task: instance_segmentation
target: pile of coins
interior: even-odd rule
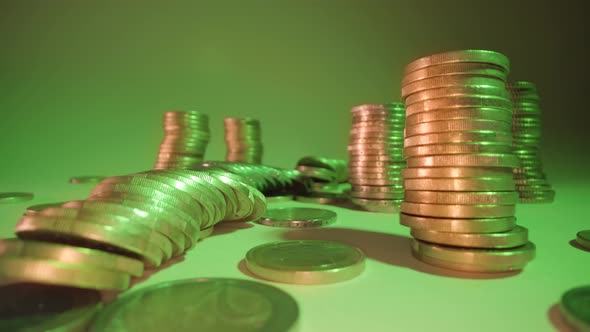
[[[349,157],[349,181],[351,185],[350,197],[353,203],[369,211],[394,213],[399,212],[399,205],[403,197],[403,187],[400,170],[406,167],[406,163],[402,156],[402,151],[404,140],[404,105],[400,103],[391,103],[387,104],[369,104],[352,107],[352,126],[350,132],[350,139],[348,147]]]
[[[17,223],[15,232],[19,239],[0,240],[0,279],[101,290],[123,290],[128,288],[131,277],[140,277],[145,267],[154,268],[191,248],[201,239],[211,233],[214,226],[221,221],[249,221],[259,219],[267,209],[264,195],[241,176],[218,169],[207,171],[183,170],[154,170],[123,176],[110,177],[103,180],[93,189],[89,197],[85,200],[30,207]]]
[[[513,153],[519,158],[520,166],[514,169],[514,178],[519,196],[519,203],[549,203],[553,201],[555,196],[555,192],[551,187],[546,178],[543,168],[539,152],[539,148],[541,139],[541,115],[540,100],[535,83],[519,81],[509,84],[508,89],[511,95],[513,104]]]
[[[452,269],[474,272],[502,272],[521,269],[534,257],[535,247],[528,239],[527,229],[515,225],[515,205],[518,199],[512,172],[520,164],[512,152],[512,101],[505,85],[510,66],[508,58],[496,52],[479,50],[468,50],[444,53],[418,59],[407,65],[402,83],[402,95],[406,104],[406,121],[404,151],[408,168],[402,171],[405,191],[400,218],[402,224],[411,227],[413,253],[418,259],[431,264]]]
[[[295,198],[296,200],[308,203],[321,204],[337,204],[346,203],[349,199],[350,184],[347,182],[348,176],[347,164],[346,160],[316,156],[307,156],[302,158],[298,161],[295,169],[304,177],[308,178],[311,182],[311,186],[308,191],[300,192]]]
[[[263,147],[261,140],[261,130],[260,123],[257,119],[247,118],[230,118],[224,118],[225,140],[227,147],[226,161],[235,162],[245,162],[258,164],[262,163]]]
[[[207,115],[196,111],[169,111],[164,113],[164,137],[160,147],[154,169],[185,169],[190,168],[203,161],[206,149],[210,139],[209,119]]]

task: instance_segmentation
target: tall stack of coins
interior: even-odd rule
[[[260,123],[257,119],[247,118],[224,118],[225,140],[227,147],[226,161],[235,162],[246,162],[259,164],[262,162],[263,148],[261,140],[261,130]]]
[[[508,84],[508,90],[510,91],[513,103],[513,153],[519,158],[520,166],[514,169],[514,178],[521,203],[549,203],[554,200],[555,192],[551,187],[547,180],[543,169],[539,151],[541,136],[541,115],[540,100],[535,83],[521,81]]]
[[[191,168],[202,161],[210,138],[209,119],[207,115],[196,111],[169,111],[164,113],[164,127],[165,133],[164,138],[160,146],[156,163],[154,169],[182,169]]]
[[[141,276],[145,267],[157,267],[166,261],[183,253],[212,231],[213,226],[222,221],[249,221],[259,219],[266,211],[265,196],[241,176],[219,169],[210,169],[209,171],[181,170],[154,170],[123,176],[110,177],[103,180],[95,187],[87,199],[32,207],[26,211],[17,224],[15,232],[19,239],[0,240],[0,279],[102,290],[123,290],[128,287],[131,277]]]
[[[402,156],[404,121],[404,105],[400,103],[389,103],[387,104],[372,104],[360,105],[352,108],[352,127],[350,131],[350,139],[348,147],[349,157],[349,181],[351,185],[351,202],[369,211],[394,213],[399,212],[399,205],[403,197],[403,186],[401,176],[401,169],[407,166]]]
[[[406,118],[404,149],[408,168],[403,170],[405,194],[401,207],[400,222],[411,228],[413,254],[424,262],[452,269],[475,272],[497,272],[521,269],[534,257],[534,245],[528,241],[527,229],[515,225],[515,205],[518,199],[511,169],[518,167],[518,160],[512,152],[512,103],[506,84],[509,67],[508,57],[492,51],[468,50],[444,53],[418,59],[407,65],[402,83],[402,96],[405,100]]]

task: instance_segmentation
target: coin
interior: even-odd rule
[[[125,294],[107,307],[101,313],[92,323],[89,332],[104,331],[138,331],[151,332],[167,330],[176,331],[193,331],[197,326],[199,331],[209,332],[216,331],[271,331],[282,332],[291,331],[296,327],[299,314],[298,305],[292,297],[278,288],[258,282],[237,279],[211,278],[174,281],[162,283]],[[164,306],[167,310],[153,310]]]
[[[32,282],[51,285],[57,285],[102,290],[124,290],[128,288],[130,279],[129,274],[110,270],[89,267],[76,264],[69,264],[50,259],[26,257],[6,256],[0,257],[0,278],[5,279],[17,280],[21,282]]]
[[[510,133],[512,129],[511,125],[505,122],[490,120],[481,120],[477,119],[473,120],[455,120],[435,121],[406,126],[406,137],[424,134],[434,133],[438,132],[486,130]]]
[[[366,210],[371,212],[388,213],[400,213],[400,203],[403,201],[400,199],[371,199],[351,197],[351,202],[361,207]]]
[[[498,65],[474,62],[463,62],[461,63],[448,63],[425,67],[405,74],[402,80],[402,85],[406,85],[412,82],[431,77],[462,74],[477,75],[485,77],[489,76],[504,80],[504,82],[507,78],[507,72]]]
[[[214,230],[214,226],[210,226],[210,227],[202,229],[202,230],[200,233],[199,241],[200,241],[208,237],[212,234]]]
[[[435,244],[424,242],[417,240],[413,240],[411,245],[413,255],[418,259],[427,263],[441,267],[456,270],[468,272],[479,272],[483,273],[494,272],[507,272],[523,269],[527,263],[533,259],[535,255],[535,245],[531,242],[519,247],[507,249],[471,249],[454,247]]]
[[[410,115],[406,117],[406,126],[422,123],[425,123],[433,121],[455,120],[466,119],[483,119],[506,122],[512,124],[513,118],[512,112],[496,108],[476,107],[470,108],[454,108],[442,109],[431,112],[423,112]]]
[[[467,166],[470,167],[474,166],[483,167],[504,167],[515,168],[519,166],[519,162],[517,157],[511,154],[459,154],[455,155],[429,156],[414,157],[406,159],[408,167],[463,167]]]
[[[467,219],[459,218],[440,218],[417,216],[404,213],[400,213],[400,224],[415,229],[421,229],[445,232],[470,233],[489,233],[509,231],[515,227],[516,219],[514,216],[498,218],[471,218]]]
[[[466,248],[480,248],[501,249],[518,247],[525,245],[528,241],[528,230],[522,226],[517,226],[511,230],[505,232],[483,233],[485,234],[473,233],[441,232],[432,230],[418,229],[412,229],[410,234],[416,239],[423,241],[444,245]]]
[[[484,142],[492,142],[508,144],[512,144],[512,135],[507,133],[487,131],[463,131],[461,132],[446,132],[418,135],[407,137],[404,141],[404,147],[409,147],[419,145],[455,143],[466,143],[471,142],[475,143]]]
[[[467,192],[445,191],[431,191],[419,190],[421,191],[406,190],[404,198],[405,201],[415,203],[440,204],[465,205],[473,205],[490,204],[505,205],[516,204],[519,198],[518,193],[514,191],[486,192]]]
[[[139,260],[98,250],[62,244],[27,240],[13,239],[2,239],[0,242],[0,257],[26,257],[52,260],[64,263],[114,271],[128,274],[139,277],[143,274],[144,267],[143,263]]]
[[[31,200],[34,198],[34,194],[29,192],[0,192],[0,204],[4,204],[17,203]]]
[[[235,162],[246,162],[260,164],[262,161],[263,151],[263,147],[261,139],[261,129],[259,120],[251,118],[224,118],[225,141],[227,148],[226,161]]]
[[[590,286],[581,286],[569,290],[562,295],[559,308],[568,323],[578,331],[590,331],[590,306],[587,304],[590,303]]]
[[[515,211],[515,205],[498,205],[492,204],[470,205],[446,204],[435,204],[415,203],[404,201],[401,204],[401,212],[413,215],[434,217],[449,218],[497,218],[513,216]]]
[[[306,195],[296,195],[294,200],[301,202],[306,203],[326,205],[335,205],[343,203],[348,200],[348,194],[340,194],[318,193],[311,193]]]
[[[276,227],[295,228],[319,227],[333,224],[336,220],[337,216],[335,212],[329,210],[316,208],[288,207],[286,208],[275,208],[267,210],[263,217],[257,222],[263,225]]]
[[[418,179],[407,179],[403,180],[405,190],[428,191],[456,191],[460,192],[481,191],[514,191],[514,180],[510,178],[430,178],[422,178]]]
[[[417,59],[409,63],[404,70],[404,76],[414,71],[424,68],[437,65],[457,63],[482,63],[495,65],[503,69],[507,74],[509,71],[509,59],[504,55],[497,52],[486,50],[461,50],[457,51],[453,51],[435,54]]]
[[[69,179],[69,183],[76,184],[77,184],[98,183],[107,177],[101,176],[96,176],[92,175],[94,176],[81,176],[73,177]]]
[[[487,95],[501,97],[509,99],[512,97],[505,87],[499,87],[482,85],[480,86],[458,86],[444,87],[424,90],[408,96],[405,100],[406,107],[409,105],[419,102],[432,99],[448,97],[481,96]]]
[[[51,207],[59,207],[66,202],[54,202],[56,203],[52,203],[38,204],[27,207],[25,211],[25,214],[29,215],[33,215],[38,213],[42,210]]]
[[[459,108],[482,107],[491,108],[495,108],[508,111],[512,109],[512,103],[509,99],[493,96],[484,95],[480,96],[467,96],[445,97],[430,99],[414,103],[406,106],[406,113],[408,116],[419,113],[435,111],[440,109]]]
[[[507,179],[511,177],[511,170],[506,168],[494,167],[419,167],[407,168],[402,170],[402,175],[404,179],[425,178],[493,178],[497,179],[498,178]]]
[[[274,196],[266,196],[267,202],[270,203],[279,203],[292,201],[295,198],[291,195],[278,195]]]
[[[314,240],[294,240],[268,243],[250,249],[246,255],[246,265],[251,272],[265,279],[279,282],[301,284],[322,284],[339,282],[351,279],[359,275],[364,269],[365,256],[359,249],[337,242]]]
[[[406,147],[403,151],[403,155],[408,158],[412,157],[423,156],[443,155],[452,154],[486,154],[490,153],[497,154],[507,154],[512,152],[512,146],[505,144],[499,144],[495,142],[482,142],[480,143],[462,143],[440,144],[421,145]]]
[[[85,331],[87,326],[102,305],[99,292],[95,290],[31,283],[17,283],[0,287],[0,293],[4,296],[0,297],[0,330],[6,331]]]
[[[502,88],[505,84],[503,80],[492,77],[483,77],[476,75],[459,75],[452,75],[433,77],[427,78],[412,82],[406,85],[402,86],[401,91],[402,98],[405,98],[412,94],[426,90],[440,88],[458,86],[464,86],[468,87],[473,86],[488,86],[498,88]],[[410,114],[406,112],[406,116]]]
[[[590,249],[590,230],[584,230],[586,231],[581,231],[577,233],[576,238],[576,242],[580,245],[588,249]]]

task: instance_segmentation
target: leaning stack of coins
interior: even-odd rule
[[[247,118],[224,118],[225,140],[227,147],[226,161],[235,162],[246,162],[259,164],[262,162],[263,148],[261,140],[261,130],[260,123],[257,119]]]
[[[196,111],[169,111],[164,113],[164,127],[165,133],[164,138],[160,146],[159,151],[154,169],[184,169],[191,168],[202,161],[210,138],[209,119],[207,115]]]
[[[0,279],[103,290],[123,290],[128,287],[131,277],[141,276],[145,267],[152,268],[158,267],[166,261],[183,253],[212,231],[215,224],[221,221],[247,221],[256,220],[263,216],[266,210],[265,196],[240,175],[213,169],[208,171],[182,170],[154,170],[123,176],[110,177],[103,180],[96,186],[86,200],[35,206],[25,212],[15,227],[18,239],[0,241]]]
[[[299,160],[295,169],[300,172],[302,176],[309,178],[311,182],[310,190],[306,192],[301,192],[296,195],[295,199],[303,202],[319,204],[339,204],[348,202],[349,198],[350,184],[346,181],[348,180],[347,161],[342,159],[330,158],[315,156],[306,156]]]
[[[403,196],[403,187],[400,170],[406,167],[406,163],[402,156],[404,123],[405,116],[403,103],[389,103],[387,104],[372,104],[360,105],[352,108],[352,127],[350,131],[350,141],[348,146],[349,158],[349,181],[351,185],[351,202],[369,211],[394,213],[399,212],[399,205]]]
[[[408,168],[403,170],[405,194],[401,209],[400,222],[411,228],[413,254],[419,259],[431,264],[452,269],[475,272],[501,272],[523,268],[534,256],[534,245],[528,241],[527,229],[515,225],[515,204],[519,201],[511,170],[518,166],[518,160],[512,153],[512,102],[505,86],[509,68],[508,57],[492,51],[468,50],[444,53],[418,59],[407,65],[402,83],[402,95],[406,104],[406,119],[404,152]]]
[[[519,203],[549,203],[554,200],[555,192],[551,187],[547,180],[543,169],[539,151],[541,136],[541,115],[540,100],[535,83],[521,81],[512,83],[507,86],[511,94],[513,105],[513,153],[519,158],[520,166],[514,169],[514,178],[519,196]]]

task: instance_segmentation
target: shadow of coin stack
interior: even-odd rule
[[[543,169],[539,151],[541,136],[541,115],[540,100],[535,83],[519,81],[507,85],[509,91],[510,91],[513,103],[513,153],[519,158],[520,166],[514,169],[514,178],[519,197],[519,203],[550,203],[554,201],[555,192],[551,187],[547,180]]]
[[[235,162],[245,162],[258,164],[262,163],[263,148],[261,140],[261,129],[259,120],[250,118],[224,118],[225,140],[227,148],[226,161]]]
[[[350,132],[350,139],[348,147],[349,157],[349,181],[351,185],[350,197],[353,203],[369,211],[378,212],[397,213],[403,196],[403,188],[401,176],[401,170],[407,166],[402,154],[405,111],[402,103],[388,103],[386,104],[368,104],[352,107],[352,126]]]
[[[432,265],[469,272],[504,272],[521,269],[534,257],[535,247],[528,239],[527,229],[516,225],[515,206],[518,200],[512,170],[518,166],[518,160],[512,152],[512,103],[505,84],[509,70],[509,59],[497,52],[478,50],[448,52],[418,59],[407,65],[402,82],[402,96],[405,102],[406,116],[404,151],[408,168],[402,171],[405,193],[401,206],[400,223],[411,228],[413,254],[417,258]]]
[[[206,149],[210,139],[209,119],[208,115],[195,111],[169,111],[164,113],[164,129],[165,133],[164,138],[160,146],[159,151],[154,169],[188,169],[197,166],[203,160]]]

